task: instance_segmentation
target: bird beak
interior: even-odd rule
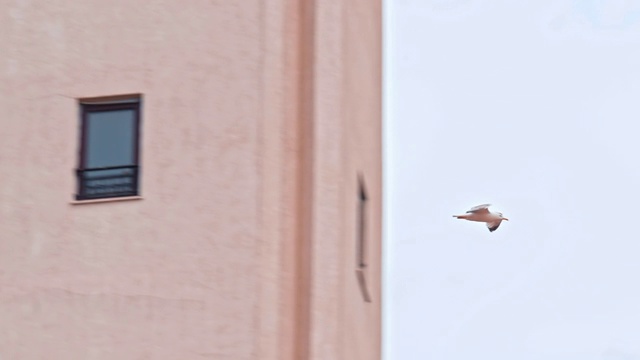
[[[509,219],[507,218],[501,218],[504,220],[509,221]]]

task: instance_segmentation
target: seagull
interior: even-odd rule
[[[458,219],[463,219],[471,221],[481,222],[485,222],[490,232],[497,230],[503,220],[509,221],[509,219],[502,216],[502,213],[498,212],[491,212],[487,209],[492,205],[490,204],[484,204],[473,207],[463,215],[452,215]]]

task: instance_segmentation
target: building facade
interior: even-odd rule
[[[182,359],[365,360],[381,358],[381,158],[381,5],[379,0],[320,0],[54,1],[0,0],[0,297],[0,359]]]

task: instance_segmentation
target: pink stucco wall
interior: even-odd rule
[[[382,206],[381,121],[381,2],[364,0],[340,1],[316,0],[317,9],[316,68],[315,148],[318,150],[313,171],[315,184],[314,195],[315,212],[312,265],[312,359],[380,359],[381,330],[381,210]],[[369,199],[366,220],[366,267],[364,271],[367,290],[371,297],[371,303],[364,301],[355,272],[357,267],[356,261],[358,173],[362,175]]]
[[[380,69],[380,4],[376,1],[221,0],[217,1],[54,1],[0,0],[0,359],[304,359],[379,359],[380,353]],[[78,98],[142,92],[142,200],[81,204],[73,203],[78,147]],[[355,276],[355,175],[364,172],[372,202],[367,278],[374,301],[363,302]]]
[[[206,2],[56,1],[48,2],[2,1],[0,13],[0,49],[2,115],[0,178],[0,359],[183,359],[187,358],[250,359],[254,351],[256,309],[258,220],[257,134],[260,116],[260,70],[261,48],[259,0]],[[70,205],[74,191],[78,140],[77,98],[143,92],[142,197],[140,201],[79,205]]]

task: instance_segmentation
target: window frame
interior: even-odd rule
[[[358,283],[363,300],[367,303],[371,303],[372,301],[371,295],[368,290],[365,272],[368,265],[366,261],[367,243],[367,227],[368,223],[367,221],[369,202],[369,198],[363,174],[359,174],[357,184],[357,209],[356,252],[356,269],[355,271]]]
[[[130,95],[95,98],[79,99],[80,123],[80,138],[78,164],[76,171],[76,176],[77,188],[75,196],[76,200],[92,200],[113,198],[117,198],[140,195],[140,148],[141,140],[140,136],[141,110],[142,100],[140,94]],[[128,165],[122,165],[93,168],[87,166],[87,153],[90,147],[88,141],[89,125],[90,127],[89,115],[93,113],[116,111],[121,110],[130,110],[134,112],[134,120],[132,125],[133,153],[133,163]],[[82,174],[89,170],[107,170],[111,168],[129,167],[133,169],[133,189],[131,192],[123,193],[104,194],[96,196],[86,195],[86,184]]]
[[[366,188],[362,174],[358,178],[358,211],[357,209],[358,223],[356,253],[357,259],[356,259],[358,268],[363,269],[367,267],[366,258],[366,240],[367,230],[366,232],[367,225],[366,216],[367,218],[368,197]]]

